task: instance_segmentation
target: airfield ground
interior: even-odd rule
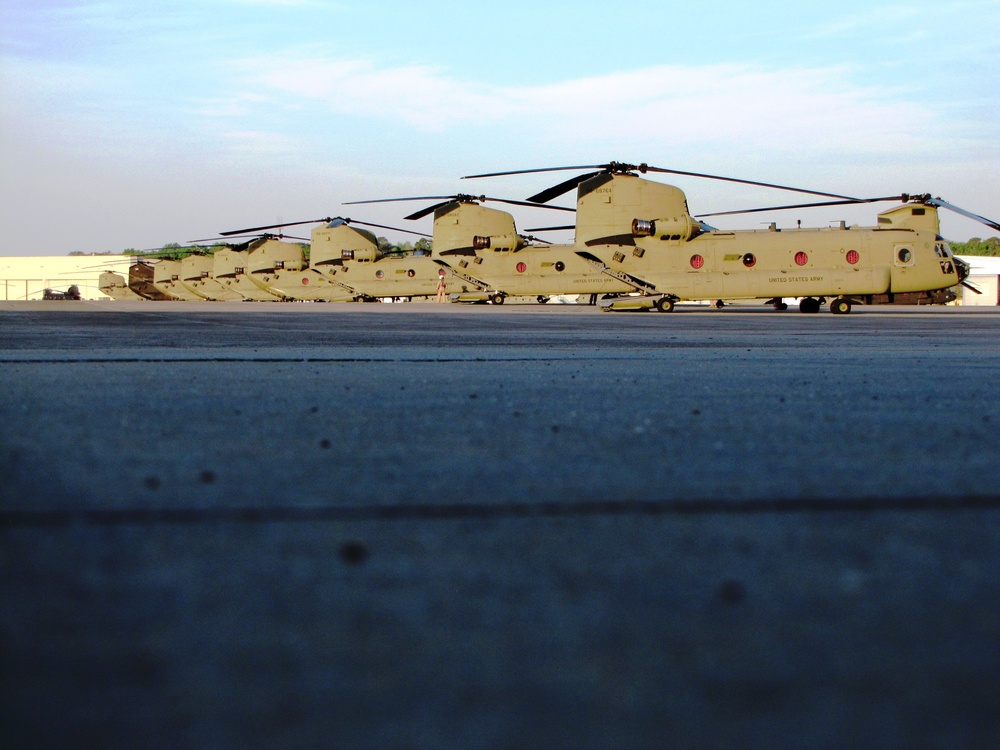
[[[626,314],[575,306],[330,305],[38,302],[0,305],[0,747],[426,748],[1000,747],[1000,396],[1000,309],[857,308],[849,315],[780,313],[763,306]]]

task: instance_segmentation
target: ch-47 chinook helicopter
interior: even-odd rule
[[[134,263],[133,259],[122,258],[112,260],[93,266],[86,267],[86,270],[102,269],[98,281],[97,287],[104,294],[114,300],[125,301],[133,301],[146,299],[129,287],[129,279],[118,270],[122,265]]]
[[[203,248],[183,248],[178,246],[155,251],[143,251],[143,256],[129,260],[128,278],[113,270],[105,270],[100,275],[98,287],[103,293],[116,300],[144,300],[167,301],[175,300],[192,301],[213,299],[203,293],[194,292],[185,280],[186,270],[198,265],[198,273],[187,273],[201,279],[201,272],[207,268],[206,275],[211,269],[214,262],[212,256],[202,254]]]
[[[271,301],[280,297],[268,293],[247,280],[244,274],[249,263],[250,248],[263,243],[263,238],[240,245],[226,245],[216,242],[214,251],[205,252],[202,246],[164,250],[165,257],[146,256],[131,267],[130,277],[135,276],[137,267],[147,267],[151,269],[152,277],[148,288],[139,290],[134,280],[130,280],[129,287],[148,299],[167,299],[189,301],[209,300],[214,301],[241,301],[248,300]],[[149,273],[148,269],[139,273],[144,276]],[[178,254],[188,253],[177,259]]]
[[[508,212],[483,206],[482,202],[495,201],[514,205],[540,207],[537,203],[459,194],[452,196],[434,196],[356,201],[350,204],[426,200],[440,201],[404,217],[412,221],[434,213],[433,243],[436,260],[443,268],[437,273],[446,275],[449,299],[460,302],[490,302],[500,305],[510,295],[536,297],[540,302],[559,294],[590,295],[625,293],[633,289],[629,284],[609,274],[601,273],[587,260],[579,256],[572,247],[557,246],[517,232],[513,216]],[[574,211],[568,208],[541,206],[563,211]]]
[[[380,251],[377,237],[371,232],[351,224],[394,230],[426,237],[423,233],[339,217],[327,217],[317,219],[222,232],[228,237],[244,233],[305,224],[320,224],[311,231],[311,244],[308,264],[300,247],[272,240],[255,246],[250,254],[252,270],[247,276],[252,282],[276,295],[295,300],[345,301],[368,300],[389,297],[431,296],[435,294],[440,264],[431,262],[429,256],[419,252],[404,255]],[[297,249],[297,257],[286,256],[292,246]]]
[[[145,299],[131,289],[125,276],[113,270],[105,270],[100,273],[98,284],[100,291],[112,299],[122,301],[132,301]]]
[[[477,239],[488,247],[495,238],[494,252],[502,252],[506,258],[513,252],[543,250],[529,244],[532,238],[517,235],[512,216],[505,212],[480,206],[480,202],[488,200],[527,206],[526,202],[476,196],[457,195],[453,196],[431,196],[390,200],[432,200],[438,202],[405,218],[416,219],[435,213],[433,250],[402,254],[380,251],[375,234],[349,225],[354,224],[406,232],[424,237],[429,235],[399,228],[342,218],[329,218],[281,224],[282,227],[310,223],[321,223],[311,231],[310,269],[328,283],[336,285],[345,299],[370,300],[381,298],[435,297],[442,279],[449,295],[468,301],[489,299],[499,304],[510,293],[542,295],[547,288],[532,282],[530,290],[497,285],[495,275],[499,276],[496,262],[483,263],[474,246]],[[588,264],[570,253],[564,262],[557,257],[548,258],[537,265],[548,266],[550,275],[564,279],[574,277],[573,265],[589,274],[600,286],[596,291],[626,291],[630,288],[621,284],[614,285],[588,268]],[[227,237],[243,232],[273,229],[275,225],[221,233]],[[514,262],[505,273],[509,276],[519,275]],[[491,271],[485,280],[479,272],[481,268]],[[564,285],[556,285],[557,293],[565,291]]]
[[[814,314],[828,298],[832,313],[847,314],[855,303],[871,303],[877,296],[941,290],[965,282],[969,266],[953,256],[939,232],[938,208],[947,208],[997,229],[1000,225],[928,195],[866,199],[738,179],[653,167],[612,162],[600,165],[512,171],[468,176],[472,178],[564,170],[597,170],[578,175],[528,198],[530,202],[544,203],[577,188],[576,253],[604,272],[628,281],[636,295],[603,301],[604,309],[655,309],[668,312],[681,300],[766,299],[779,310],[787,307],[782,298],[801,297],[800,311]],[[793,191],[833,199],[821,202],[727,212],[736,213],[901,200],[904,204],[878,214],[878,226],[812,229],[719,231],[699,220],[716,214],[690,215],[685,194],[679,188],[639,177],[637,171],[684,175]]]
[[[129,267],[128,287],[136,294],[145,299],[160,301],[177,299],[156,285],[155,280],[155,264],[144,260],[139,260]]]

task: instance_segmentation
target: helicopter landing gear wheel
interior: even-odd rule
[[[788,304],[784,302],[784,301],[780,299],[776,299],[772,304],[774,309],[777,311],[784,311],[788,309]]]
[[[715,301],[714,300],[713,307],[717,309],[721,309],[723,308],[725,304],[723,300],[720,299]]]
[[[820,302],[814,298],[809,297],[802,300],[799,306],[800,312],[809,314],[818,313],[820,309]]]
[[[537,298],[537,302],[541,304],[545,304],[549,302],[550,298],[548,296],[542,295],[538,295]]]
[[[830,311],[834,314],[841,314],[845,315],[850,313],[852,305],[849,299],[841,297],[834,300],[830,303]]]
[[[671,312],[675,309],[675,304],[673,300],[667,297],[661,297],[655,304],[656,311],[667,313]]]
[[[505,297],[502,293],[498,293],[490,296],[490,302],[495,305],[503,305]]]

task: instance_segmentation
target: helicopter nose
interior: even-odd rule
[[[953,258],[955,265],[957,274],[960,282],[965,280],[969,277],[971,269],[970,264],[956,256]]]

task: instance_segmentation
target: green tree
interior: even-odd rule
[[[394,244],[384,237],[377,237],[378,248],[381,253],[391,255],[408,255],[413,253],[414,249],[414,245],[409,242],[403,242],[398,244]]]
[[[985,256],[1000,257],[1000,237],[992,237],[985,239],[975,237],[966,242],[949,242],[954,254],[959,255]]]

